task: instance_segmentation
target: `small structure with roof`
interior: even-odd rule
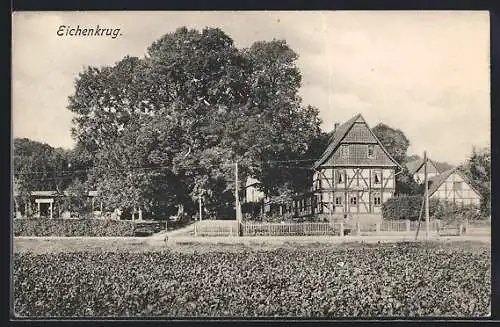
[[[462,172],[456,167],[429,178],[429,197],[460,205],[471,205],[478,206],[480,205],[481,197],[480,193],[476,190],[474,188]]]
[[[60,207],[57,207],[56,199],[69,196],[68,192],[60,192],[53,190],[45,190],[43,191],[32,191],[30,194],[30,200],[28,204],[26,202],[25,215],[29,212],[33,212],[37,218],[42,218],[67,217],[69,213],[61,212]],[[86,195],[87,198],[91,199],[92,210],[93,212],[96,204],[95,201],[98,195],[97,191],[89,191]],[[100,202],[100,212],[102,212],[102,202]],[[17,197],[17,192],[14,192],[14,197]],[[35,205],[35,208],[32,208],[33,204]],[[16,211],[20,209],[17,207]]]
[[[414,160],[407,163],[406,166],[410,174],[414,179],[417,183],[422,184],[424,183],[424,160],[420,158],[415,160]],[[442,173],[438,167],[432,160],[428,159],[427,168],[427,175],[429,179]]]

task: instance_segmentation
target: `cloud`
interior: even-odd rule
[[[13,19],[13,122],[14,136],[28,137],[47,142],[55,146],[69,147],[74,144],[69,135],[72,115],[65,108],[77,74],[87,65],[109,65],[128,55],[142,57],[153,41],[183,25],[190,28],[219,27],[232,37],[237,47],[247,47],[259,40],[284,39],[299,54],[298,65],[303,75],[301,95],[305,104],[311,104],[319,108],[324,130],[330,130],[335,122],[343,122],[360,111],[372,126],[382,122],[403,130],[412,143],[410,152],[422,153],[425,148],[437,160],[445,160],[455,163],[462,161],[473,146],[489,143],[490,134],[489,71],[489,25],[488,12],[280,12],[69,12],[15,13]],[[57,37],[56,32],[59,25],[101,26],[121,29],[123,36],[113,40],[105,37],[83,38]]]

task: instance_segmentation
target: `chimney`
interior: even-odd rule
[[[339,124],[337,121],[334,125],[334,132],[336,132],[339,126]]]

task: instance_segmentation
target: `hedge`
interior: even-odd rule
[[[405,219],[414,220],[418,220],[422,204],[423,197],[419,195],[400,195],[387,200],[382,206],[382,214],[384,219],[391,220]],[[429,215],[434,218],[444,220],[477,220],[487,218],[482,216],[479,208],[470,205],[464,206],[446,202],[435,199],[429,199]],[[426,213],[422,212],[422,219],[424,219]]]
[[[420,213],[422,205],[423,197],[420,195],[401,195],[388,199],[382,206],[382,215],[384,219],[391,220],[405,219],[412,220],[418,220]],[[439,201],[435,199],[429,199],[429,212],[432,217],[436,210],[439,205]],[[422,212],[422,220],[424,216],[424,212]]]
[[[132,221],[124,221],[97,219],[14,219],[13,228],[15,236],[92,236],[96,237],[113,236],[134,236],[135,232],[135,223]]]

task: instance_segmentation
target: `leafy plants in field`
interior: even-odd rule
[[[285,248],[270,250],[244,250],[233,252],[184,253],[171,251],[132,253],[124,252],[84,252],[36,255],[31,253],[17,253],[14,258],[14,308],[16,316],[59,317],[122,317],[126,316],[203,317],[219,316],[226,317],[300,317],[317,318],[324,317],[429,316],[478,317],[487,315],[490,310],[490,251],[447,247],[428,247],[412,244],[399,244],[365,247],[331,248]]]

